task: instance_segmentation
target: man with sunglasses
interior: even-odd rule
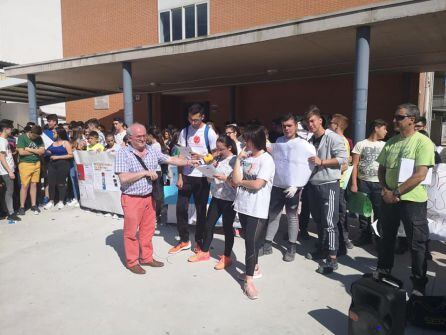
[[[188,215],[189,201],[193,194],[196,212],[195,247],[194,251],[199,252],[203,241],[203,233],[206,222],[206,212],[209,195],[210,187],[206,177],[198,170],[192,167],[187,167],[179,169],[177,185],[178,189],[178,199],[176,208],[177,226],[180,237],[180,242],[169,250],[170,255],[192,248],[189,240]],[[204,107],[200,104],[196,103],[189,107],[188,112],[188,120],[191,125],[181,130],[178,140],[179,145],[185,147],[189,147],[193,154],[191,158],[195,160],[200,160],[205,156],[215,151],[217,138],[215,131],[204,122]]]
[[[412,271],[413,295],[424,295],[427,282],[426,270],[427,272],[426,250],[429,233],[427,217],[427,193],[426,186],[422,184],[428,174],[428,169],[434,165],[434,147],[431,140],[415,130],[415,125],[420,115],[417,106],[407,103],[398,106],[393,121],[395,129],[399,134],[391,138],[386,144],[377,159],[379,164],[378,175],[379,181],[383,189],[382,195],[383,201],[380,223],[382,230],[382,237],[378,249],[378,272],[390,274],[394,261],[394,247],[400,220],[403,223],[412,257]],[[411,177],[402,183],[398,182],[402,158],[414,160],[414,172]]]

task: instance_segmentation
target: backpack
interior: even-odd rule
[[[210,153],[212,152],[210,148],[209,139],[209,133],[210,127],[207,125],[205,125],[204,133],[205,143],[208,153]],[[189,127],[188,125],[185,129],[185,138],[186,148],[188,144],[187,140],[188,138],[188,131]]]

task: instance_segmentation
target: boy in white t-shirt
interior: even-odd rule
[[[14,183],[15,175],[14,171],[15,169],[15,165],[12,153],[8,141],[8,137],[11,133],[12,127],[9,123],[1,122],[0,125],[0,177],[3,181],[5,185],[5,204],[8,214],[8,223],[14,223],[17,221],[21,221],[21,219],[15,214],[13,204]]]
[[[351,180],[351,190],[353,193],[360,192],[366,193],[372,203],[374,216],[375,220],[379,218],[381,210],[381,206],[382,196],[381,197],[382,188],[378,179],[378,172],[379,164],[376,160],[381,152],[385,144],[383,140],[387,134],[387,122],[381,119],[377,119],[371,123],[371,132],[368,138],[356,144],[352,151],[352,160],[353,168]],[[355,242],[356,245],[361,246],[372,243],[372,235],[371,222],[370,218],[360,216],[359,219],[361,234],[359,240]]]
[[[210,187],[206,177],[198,170],[192,167],[185,167],[178,170],[178,179],[177,184],[178,190],[178,197],[176,209],[177,222],[177,226],[180,237],[180,242],[169,250],[170,255],[192,248],[189,240],[188,217],[188,210],[190,198],[193,194],[196,211],[195,252],[200,251],[203,240],[203,233],[206,222],[206,211]],[[179,136],[178,143],[180,146],[189,147],[193,153],[191,158],[199,160],[208,154],[214,152],[216,148],[217,135],[213,129],[204,123],[204,107],[200,104],[193,104],[188,111],[188,118],[190,125],[182,130]]]

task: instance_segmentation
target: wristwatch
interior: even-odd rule
[[[396,188],[393,192],[393,195],[398,198],[402,197],[401,196],[401,193],[398,187],[397,190]]]

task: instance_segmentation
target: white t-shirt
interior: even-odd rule
[[[14,163],[13,155],[8,142],[7,139],[0,137],[0,152],[4,153],[5,155],[6,161],[10,168],[14,171],[15,164]],[[1,163],[0,164],[0,175],[7,175],[8,173]]]
[[[125,137],[126,133],[126,131],[122,131],[122,132],[115,134],[114,136],[116,144],[119,144],[117,145],[122,146],[124,137]]]
[[[216,198],[228,201],[234,201],[236,196],[236,189],[226,182],[221,181],[215,178],[213,178],[210,184],[210,188],[212,196]],[[229,176],[232,174],[234,165],[235,165],[236,156],[234,155],[219,162],[216,168],[217,172]]]
[[[116,142],[113,147],[105,150],[107,151],[105,152],[116,153],[120,148],[120,147]]]
[[[154,150],[155,150],[159,152],[162,152],[162,149],[160,143],[157,142],[150,145]],[[158,163],[156,170],[157,171],[162,171],[161,168],[161,167]]]
[[[235,211],[247,215],[262,219],[267,219],[268,215],[271,193],[275,170],[275,165],[271,155],[266,152],[257,157],[249,157],[241,162],[244,180],[254,180],[261,179],[266,181],[266,184],[258,191],[242,187],[238,187],[234,207]]]
[[[358,166],[358,178],[364,181],[375,182],[379,182],[378,176],[378,172],[379,164],[376,160],[383,148],[386,142],[380,141],[371,141],[367,139],[359,142],[353,147],[352,153],[360,155],[360,160]]]
[[[192,126],[188,126],[188,131],[187,146],[195,153],[202,155],[208,154],[204,134],[205,129],[205,125],[204,125],[198,129],[193,128]],[[216,150],[216,142],[218,137],[213,129],[209,127],[208,138],[209,142],[209,146],[211,150]],[[183,174],[187,176],[198,177],[203,177],[202,173],[198,170],[188,166],[183,168]],[[181,146],[186,146],[186,128],[183,128],[179,136],[178,143]]]
[[[301,122],[298,122],[298,126],[297,135],[298,137],[303,139],[307,141],[311,140],[310,139],[313,135],[313,133],[312,133],[307,130],[302,126]]]

